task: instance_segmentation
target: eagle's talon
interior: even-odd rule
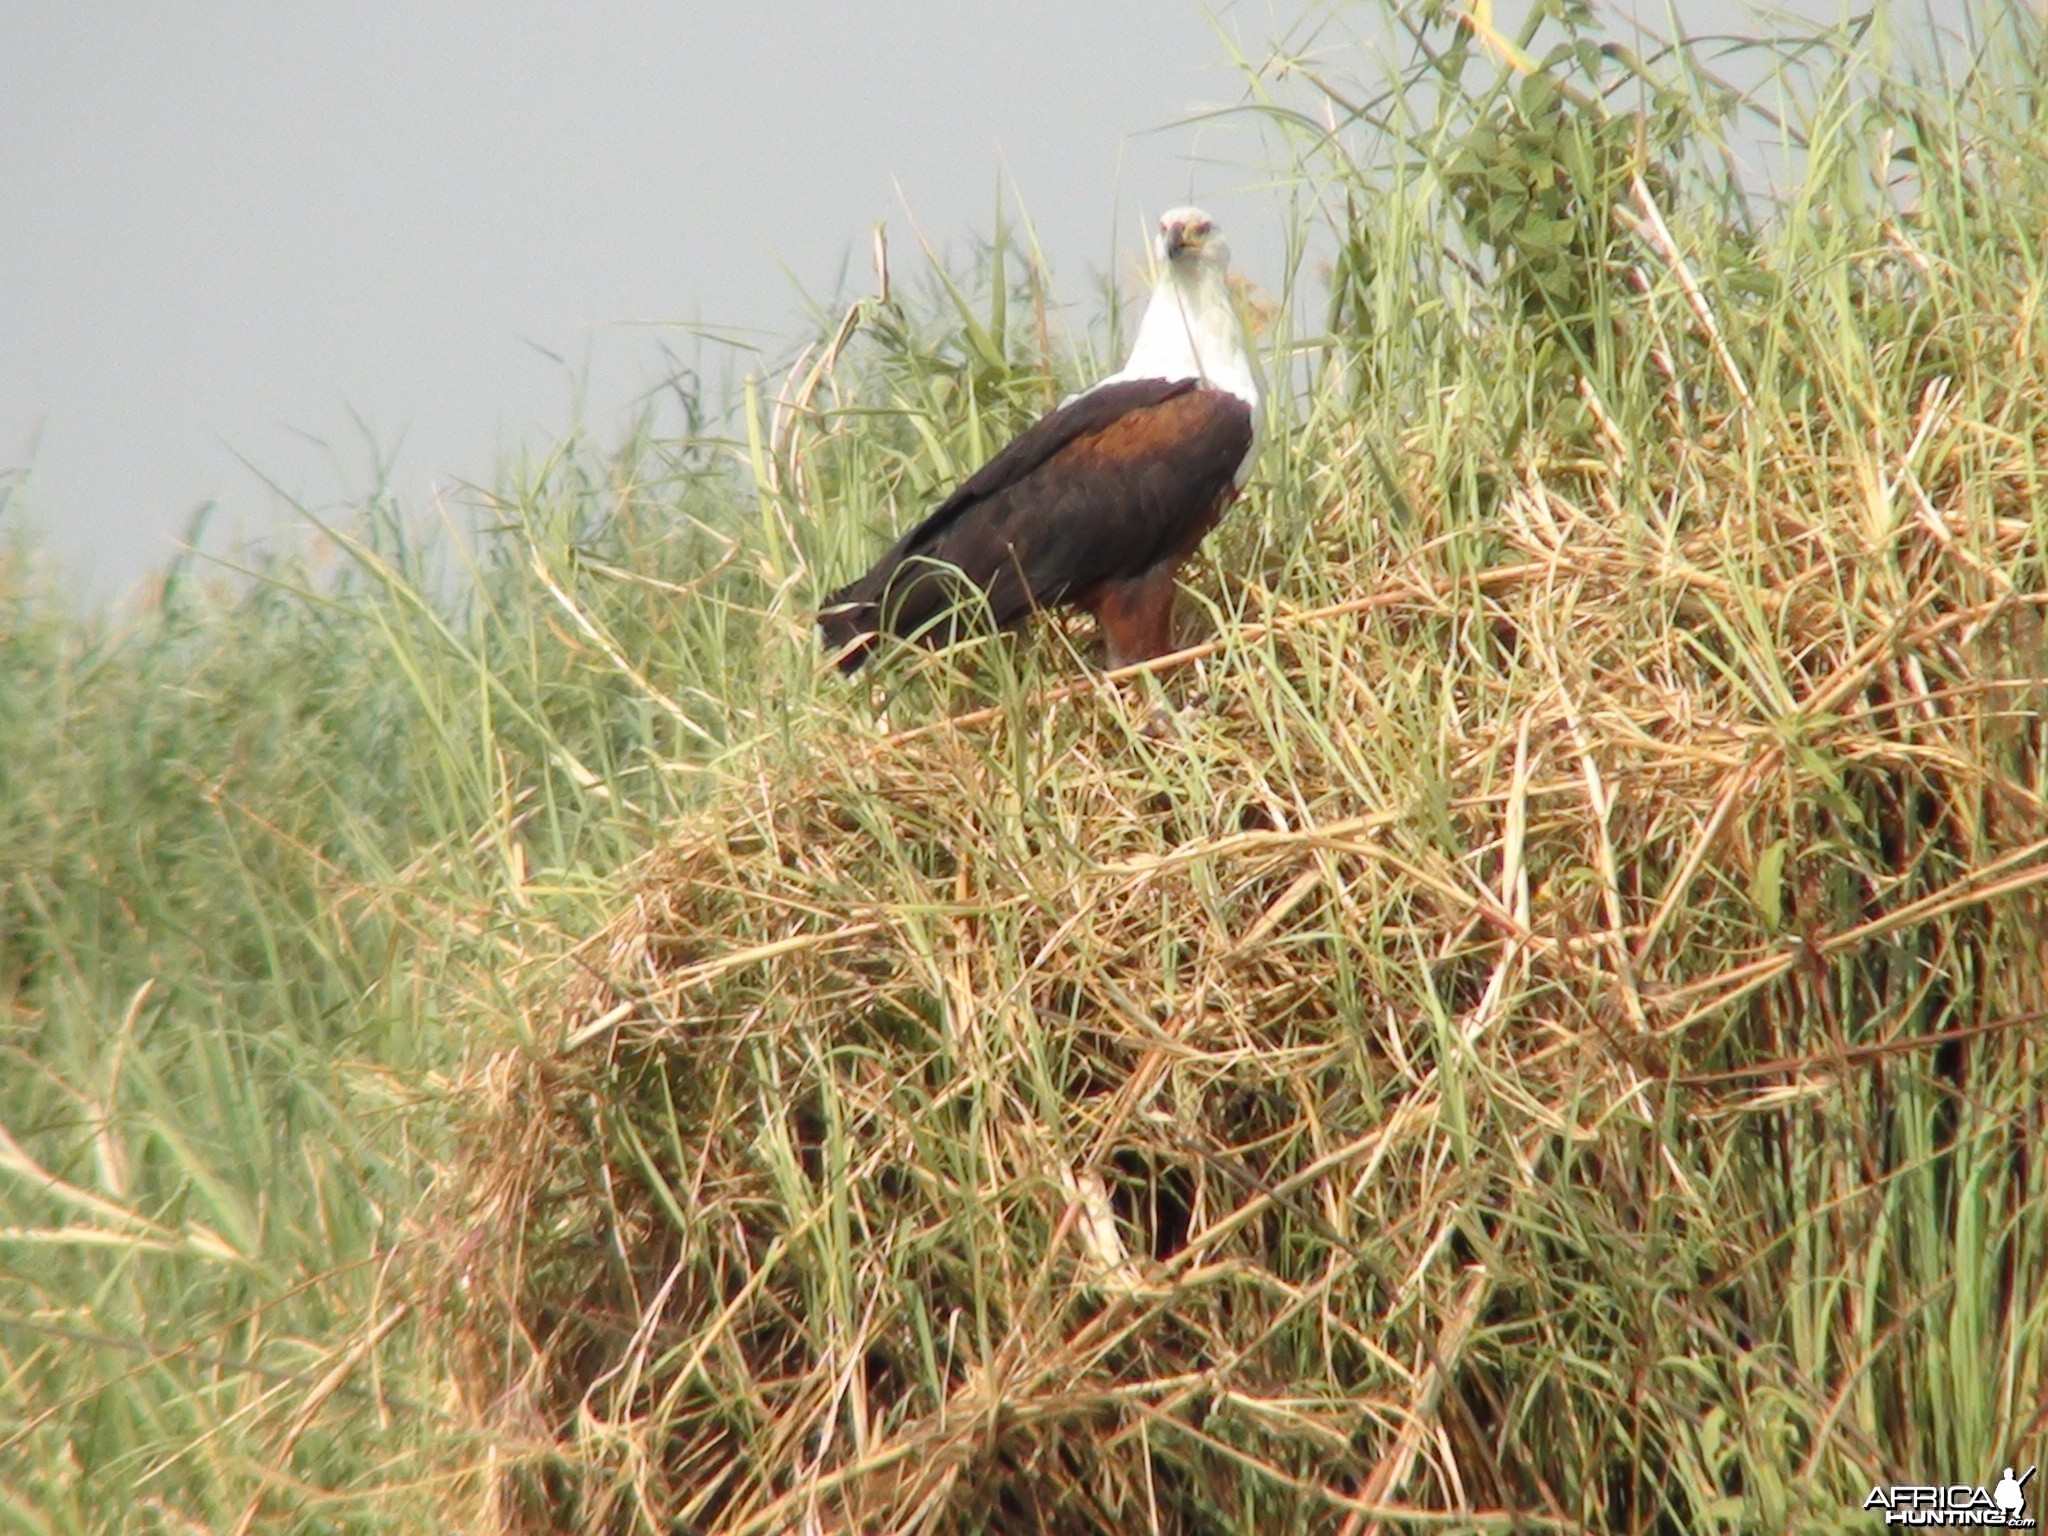
[[[1160,741],[1171,739],[1179,734],[1181,722],[1179,714],[1171,709],[1162,701],[1154,701],[1139,728],[1140,734],[1149,740]]]

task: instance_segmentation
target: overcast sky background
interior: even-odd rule
[[[1036,0],[1025,6],[953,0],[654,5],[613,0],[359,0],[347,6],[0,0],[0,472],[16,471],[10,518],[27,514],[83,593],[109,599],[169,558],[196,508],[218,502],[209,547],[291,519],[264,479],[319,510],[350,504],[370,485],[373,441],[390,459],[399,500],[424,512],[464,481],[489,482],[503,452],[550,444],[569,426],[581,379],[584,419],[601,438],[614,435],[697,323],[750,333],[774,355],[806,331],[802,299],[867,289],[869,228],[887,219],[899,264],[913,258],[910,218],[940,247],[962,254],[991,229],[999,173],[1032,212],[1063,298],[1088,303],[1117,252],[1134,257],[1146,221],[1170,204],[1197,199],[1223,221],[1241,267],[1267,287],[1279,283],[1281,200],[1261,184],[1266,151],[1248,118],[1187,125],[1185,118],[1244,99],[1225,37],[1256,59],[1303,14],[1307,0],[1237,0],[1212,17],[1192,0]],[[1737,0],[1688,0],[1688,26],[1711,30],[1743,15]]]

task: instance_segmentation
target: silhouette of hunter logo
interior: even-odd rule
[[[1993,1493],[1993,1499],[1998,1508],[2009,1517],[2023,1515],[2025,1507],[2024,1485],[2034,1476],[2039,1466],[2031,1467],[2024,1477],[2016,1479],[2012,1468],[2006,1467]]]

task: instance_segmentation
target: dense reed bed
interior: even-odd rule
[[[180,571],[146,615],[81,625],[22,556],[5,577],[0,923],[0,1468],[8,1529],[1106,1532],[1861,1529],[1874,1483],[1986,1481],[2048,1440],[2048,1196],[2041,1152],[2048,972],[2047,647],[2048,261],[2040,22],[2025,7],[1983,4],[1936,43],[1869,24],[1724,46],[1602,50],[1588,23],[1414,23],[1382,74],[1326,27],[1245,64],[1298,262],[1248,293],[1272,397],[1272,434],[1249,492],[1192,571],[1178,656],[1105,679],[1078,624],[886,658],[851,685],[829,670],[810,629],[817,596],[1118,345],[1001,226],[977,270],[893,271],[702,430],[509,466],[475,538],[425,541],[387,506],[243,582]],[[1781,144],[1775,191],[1729,145]]]

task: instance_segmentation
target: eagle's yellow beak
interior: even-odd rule
[[[1208,260],[1213,246],[1216,256],[1227,259],[1227,249],[1218,237],[1215,223],[1204,211],[1193,207],[1179,207],[1162,212],[1158,222],[1158,251],[1169,264],[1182,258]]]

